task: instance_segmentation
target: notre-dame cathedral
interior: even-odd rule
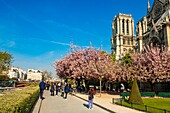
[[[147,11],[147,12],[146,16],[142,17],[137,23],[136,28],[136,36],[134,33],[134,21],[131,14],[122,14],[120,13],[116,16],[115,17],[112,22],[112,36],[111,40],[112,48],[111,46],[112,52],[116,54],[116,59],[120,59],[126,52],[132,51],[136,51],[141,52],[144,44],[149,44],[158,45],[163,49],[167,49],[165,50],[170,51],[170,0],[155,0],[151,9],[150,4],[148,0]]]

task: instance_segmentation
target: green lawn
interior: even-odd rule
[[[147,106],[147,111],[151,112],[152,113],[165,113],[163,110],[158,110],[161,109],[164,109],[169,110],[165,112],[168,113],[170,113],[170,98],[143,98],[144,105],[140,105],[134,104],[133,105],[126,102],[122,102],[123,106],[132,107],[136,109],[139,109],[144,111],[145,109],[146,111],[146,107],[145,105],[149,106],[148,108]],[[116,104],[121,104],[120,102]],[[155,108],[159,108],[159,109],[154,109]],[[152,108],[153,106],[154,108]]]

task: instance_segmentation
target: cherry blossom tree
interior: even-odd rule
[[[133,62],[122,67],[122,71],[121,75],[122,78],[128,80],[133,79],[134,77],[138,79],[139,80],[144,80],[142,81],[151,80],[153,82],[157,80],[162,81],[169,81],[170,79],[170,53],[169,53],[165,51],[161,51],[161,49],[157,47],[144,46],[144,52],[143,54],[135,53],[131,54],[131,59],[132,57]]]
[[[55,62],[55,66],[57,75],[62,78],[70,77],[75,78],[82,78],[89,79],[93,78],[94,79],[98,79],[100,82],[100,95],[101,93],[101,83],[103,78],[110,80],[115,79],[115,75],[113,67],[114,67],[114,63],[111,55],[110,55],[106,52],[101,51],[94,48],[87,48],[85,49],[73,52],[70,54],[66,56],[61,60]]]

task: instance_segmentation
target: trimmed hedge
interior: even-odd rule
[[[29,87],[25,87],[21,90],[7,92],[2,96],[0,96],[0,113],[30,113],[32,107],[35,103],[39,95],[39,87],[37,86],[27,86]]]
[[[136,79],[135,78],[132,85],[131,92],[129,98],[129,100],[128,101],[132,103],[140,104],[144,104],[143,103],[140,92],[138,86]]]

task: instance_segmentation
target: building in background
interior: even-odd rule
[[[31,69],[28,69],[27,74],[27,80],[31,80],[40,81],[42,80],[43,72],[43,71]]]
[[[8,74],[6,74],[10,77],[8,78],[15,78],[19,80],[25,80],[27,75],[26,71],[23,70],[18,67],[11,66],[9,70],[8,69]]]
[[[112,22],[112,36],[111,41],[112,47],[111,47],[113,55],[114,54],[116,54],[116,58],[117,60],[121,58],[126,53],[133,50],[134,46],[135,46],[135,42],[134,27],[134,18],[133,20],[132,15],[128,14],[122,14],[120,13],[116,16],[115,17]]]
[[[121,58],[124,54],[125,53],[131,51],[131,50],[134,51],[142,52],[143,46],[143,45],[147,45],[152,44],[155,46],[158,46],[163,50],[167,49],[167,51],[170,51],[170,0],[155,0],[151,9],[150,4],[148,0],[147,10],[147,14],[137,22],[136,31],[136,37],[134,34],[134,21],[131,15],[127,14],[120,14],[120,13],[116,16],[115,17],[112,23],[112,33],[111,42],[112,46],[111,49],[113,54],[116,54],[116,60],[121,59]]]

